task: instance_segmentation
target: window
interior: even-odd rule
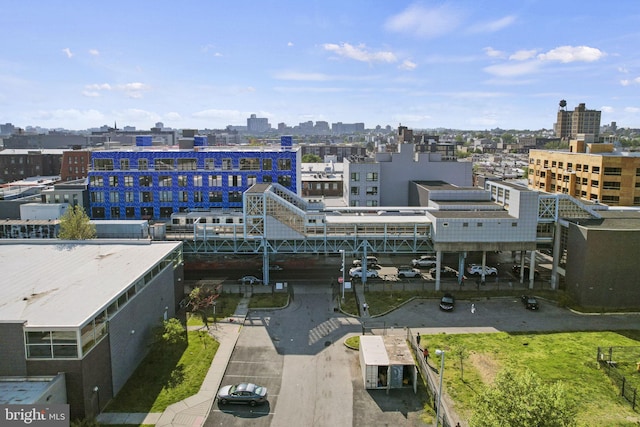
[[[118,181],[118,176],[109,176],[108,178],[109,182],[109,186],[112,187],[118,186],[119,180]]]
[[[210,158],[206,158],[204,161],[205,169],[208,170],[214,170],[215,168],[215,164],[214,159]]]
[[[222,186],[222,178],[221,176],[211,175],[209,176],[208,177],[208,186],[211,187],[217,187]]]
[[[378,206],[378,201],[376,200],[367,200],[366,202],[366,206],[369,207],[374,207]]]
[[[172,200],[172,191],[160,191],[159,194],[160,202],[171,202]]]
[[[615,176],[620,176],[622,171],[622,169],[618,167],[605,167],[604,170],[604,175]]]
[[[479,227],[482,227],[483,225],[484,224],[480,222],[476,224],[478,228]]]
[[[552,161],[551,167],[554,168],[557,166],[557,162],[556,161]],[[548,165],[548,161],[545,161],[545,167],[549,166]]]
[[[620,188],[620,182],[603,181],[603,189],[619,190]]]
[[[464,222],[462,225],[463,228],[465,228],[469,226],[469,223],[468,222]]]
[[[278,159],[277,162],[277,166],[278,170],[285,171],[291,171],[292,167],[291,159]]]
[[[125,202],[134,202],[134,192],[130,191],[126,191],[124,194],[125,198]]]
[[[143,175],[139,177],[139,186],[144,187],[151,187],[152,185],[152,177],[150,176]]]
[[[240,161],[240,170],[260,170],[260,162],[258,158],[241,158]]]
[[[222,192],[220,191],[210,191],[209,194],[209,202],[222,202]]]
[[[257,183],[257,176],[255,175],[248,175],[247,178],[247,185],[250,186],[251,186]]]
[[[172,177],[167,175],[160,175],[158,178],[158,186],[161,187],[171,187],[172,185]]]
[[[582,165],[580,164],[576,164],[576,169],[577,171],[581,171],[582,169]]]
[[[76,336],[76,331],[51,330],[45,331],[27,331],[25,334],[25,340],[27,348],[27,358],[40,359],[75,358],[78,358],[78,348]]]
[[[228,186],[231,187],[236,187],[240,185],[240,178],[242,178],[238,175],[229,175],[228,178]]]
[[[367,187],[366,190],[366,195],[371,196],[377,195],[378,193],[378,187]]]
[[[124,176],[124,185],[127,187],[132,187],[134,181],[133,176]]]
[[[189,192],[185,191],[179,191],[178,194],[178,201],[183,202],[187,202],[189,201],[188,196]]]
[[[359,187],[353,186],[355,187],[351,187],[351,195],[355,195],[353,196],[359,195]]]
[[[104,193],[95,191],[97,192],[91,192],[91,202],[97,203],[101,203],[104,202]]]
[[[119,193],[116,191],[111,191],[113,192],[109,192],[109,199],[110,203],[118,203],[119,201]]]
[[[195,191],[194,190],[193,195],[194,202],[203,202],[203,195],[202,191]]]
[[[178,166],[178,170],[196,170],[197,168],[197,160],[194,158],[181,158],[177,159]]]
[[[283,186],[286,187],[290,187],[291,185],[291,177],[289,176],[279,176],[278,179],[278,183]]]
[[[140,192],[140,202],[144,203],[148,203],[153,202],[153,192],[147,191],[142,191],[144,192]]]
[[[104,183],[103,176],[99,175],[95,175],[90,177],[90,186],[96,187],[100,187],[104,186]]]
[[[230,191],[229,194],[229,202],[242,202],[242,192],[238,191]]]
[[[231,170],[232,168],[232,159],[226,158],[227,159],[222,159],[222,169],[225,170]]]
[[[573,166],[573,164],[571,163],[567,163],[567,170],[570,171],[572,170]]]
[[[160,207],[160,218],[170,218],[172,213],[173,213],[173,209],[170,207]]]
[[[130,160],[128,159],[120,159],[120,169],[123,170],[129,170],[130,168]]]
[[[141,170],[147,170],[148,168],[148,159],[138,159],[138,169]]]
[[[112,220],[114,217],[115,219],[120,218],[120,208],[118,207],[111,207],[111,216]]]
[[[603,203],[612,204],[618,204],[619,202],[619,196],[603,195],[601,200]]]
[[[125,217],[128,218],[135,218],[135,208],[131,207],[125,207]]]
[[[635,206],[639,206],[640,204],[640,197],[634,197],[633,204]]]
[[[203,184],[203,176],[201,175],[194,175],[193,178],[193,183],[194,187],[201,187]]]
[[[373,182],[377,182],[378,180],[378,173],[376,172],[368,172],[366,175],[366,181]]]
[[[595,188],[598,188],[599,186],[599,181],[596,180],[592,180],[591,182],[591,186]]]
[[[263,175],[262,182],[264,183],[268,183],[273,182],[273,177],[270,175]]]
[[[565,163],[561,162],[558,162],[558,167],[559,169],[563,169],[563,164]]]
[[[186,175],[179,175],[177,178],[178,183],[177,183],[179,187],[186,187],[188,184],[188,179]]]
[[[640,168],[636,168],[635,176],[639,177],[640,175]]]
[[[113,164],[113,159],[94,159],[94,169],[103,171],[108,170],[112,170],[114,169]]]
[[[583,171],[586,172],[590,171],[589,170],[589,165],[584,165]],[[598,173],[597,171],[596,173]]]
[[[262,170],[265,171],[269,171],[273,170],[273,164],[272,159],[263,159],[262,162]],[[262,181],[265,182],[267,181]]]
[[[170,159],[164,158],[159,158],[154,159],[154,166],[155,170],[173,170],[174,168],[174,160],[169,158]]]
[[[360,181],[360,174],[357,172],[352,172],[351,175],[351,180],[352,182],[356,182]]]

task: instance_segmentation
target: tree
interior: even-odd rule
[[[461,379],[464,383],[464,362],[469,356],[469,352],[465,346],[459,345],[455,345],[451,347],[450,353],[460,362],[460,369]]]
[[[478,395],[475,402],[473,415],[469,424],[474,427],[509,427],[513,426],[530,427],[561,427],[574,425],[577,411],[574,402],[570,400],[563,385],[559,382],[547,384],[542,382],[534,373],[528,370],[521,373],[508,369],[499,372],[493,386],[487,388]]]
[[[201,317],[206,328],[208,329],[208,324],[207,309],[212,306],[219,295],[213,292],[212,290],[200,287],[196,287],[190,292],[189,296],[188,305],[191,312],[198,313]]]
[[[302,162],[305,163],[322,163],[322,158],[319,156],[315,154],[310,153],[303,156],[302,157]]]
[[[164,343],[171,346],[179,344],[185,343],[187,338],[186,331],[184,327],[177,318],[172,318],[167,320],[163,321],[163,326],[158,330],[157,342]]]
[[[96,237],[96,230],[94,225],[90,223],[90,219],[82,208],[77,205],[75,205],[68,209],[60,219],[60,227],[59,238],[65,240],[82,240],[91,239]]]

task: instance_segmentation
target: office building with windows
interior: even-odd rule
[[[604,143],[586,142],[594,139],[583,135],[580,139],[570,141],[570,151],[529,150],[528,188],[551,193],[562,193],[581,199],[606,204],[612,206],[640,206],[640,153],[617,151],[613,144]]]
[[[143,219],[158,220],[169,219],[172,213],[217,209],[242,210],[243,193],[254,184],[276,182],[295,193],[300,194],[301,185],[300,172],[301,155],[299,149],[292,147],[292,137],[282,136],[280,145],[255,147],[207,147],[207,137],[197,136],[192,139],[190,147],[181,139],[180,149],[158,149],[143,137],[137,140],[135,149],[99,151],[92,152],[88,188],[90,203],[90,218],[95,219]]]
[[[557,116],[557,120],[554,126],[555,135],[562,139],[568,140],[577,137],[578,134],[592,134],[597,138],[600,131],[601,111],[586,109],[585,103],[582,103],[572,111],[565,110],[566,105],[566,101],[561,101]]]
[[[155,328],[161,326],[163,320],[174,316],[184,293],[182,285],[183,271],[182,242],[152,242],[148,240],[105,241],[91,240],[70,242],[31,239],[18,242],[14,240],[0,244],[0,257],[3,261],[3,284],[0,288],[0,375],[5,382],[15,378],[39,378],[63,373],[66,386],[66,403],[70,403],[71,418],[93,418],[119,392],[149,351]]]

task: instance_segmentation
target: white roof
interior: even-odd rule
[[[430,219],[424,215],[386,215],[365,214],[361,215],[326,215],[325,220],[327,224],[394,224],[411,224],[415,223],[426,224],[432,223]]]
[[[180,246],[182,242],[152,242],[144,240],[102,240],[95,239],[86,241],[69,241],[51,240],[20,242],[5,240],[0,241],[0,268],[2,272],[2,281],[0,285],[0,321],[25,321],[30,327],[78,327],[94,316],[123,291],[164,257]]]
[[[362,352],[365,365],[370,366],[390,366],[389,360],[384,342],[382,336],[375,336],[361,335],[359,347],[361,352]]]

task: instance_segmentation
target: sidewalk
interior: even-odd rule
[[[96,420],[101,424],[154,424],[158,426],[173,426],[198,427],[203,425],[213,405],[228,363],[237,341],[241,329],[248,311],[249,298],[243,297],[239,303],[233,315],[226,322],[219,322],[210,328],[209,332],[220,344],[212,363],[198,393],[170,406],[163,413],[101,413]]]

